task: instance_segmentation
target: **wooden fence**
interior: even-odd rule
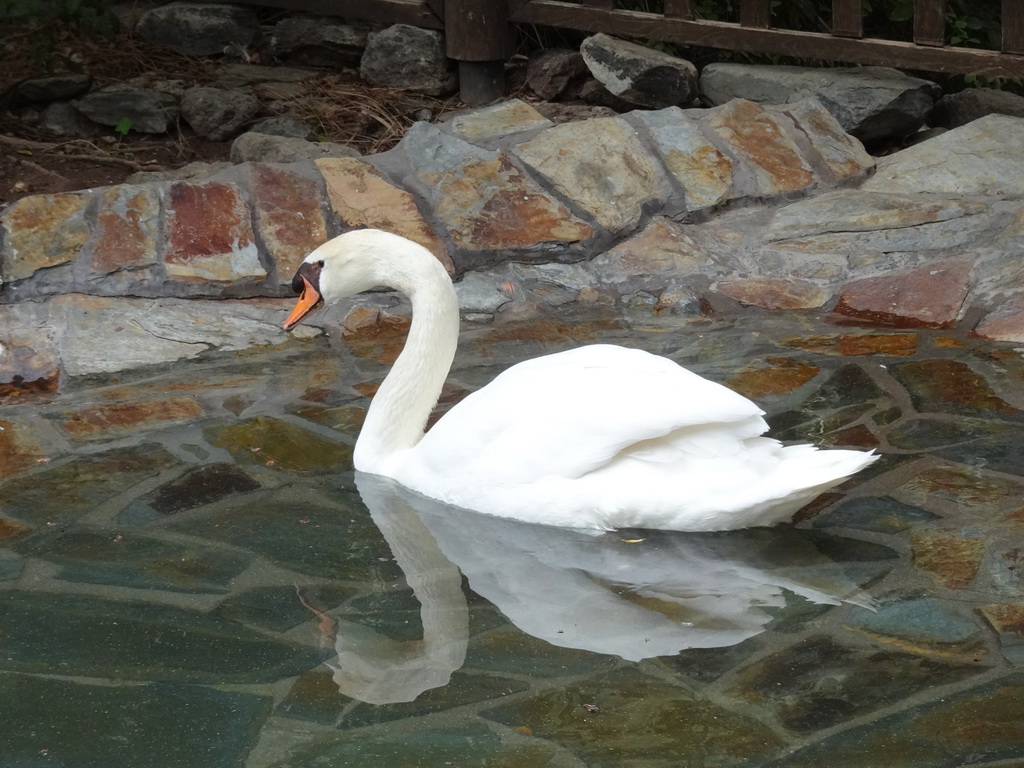
[[[663,0],[662,14],[621,9],[615,0],[250,0],[258,4],[317,13],[415,25],[445,31],[448,56],[459,61],[462,98],[470,104],[487,103],[503,94],[503,63],[509,53],[509,25],[515,22],[679,43],[685,45],[821,60],[893,66],[906,69],[1024,79],[1024,0],[1001,0],[1001,51],[946,46],[946,0],[914,0],[913,43],[864,37],[862,0],[832,0],[831,29],[826,32],[808,32],[771,28],[771,0],[741,0],[739,23],[701,20],[694,17],[694,0]]]

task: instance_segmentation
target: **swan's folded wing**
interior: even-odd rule
[[[467,397],[435,425],[416,449],[418,460],[426,464],[420,468],[438,474],[460,472],[522,485],[546,476],[579,477],[609,462],[627,450],[641,451],[668,436],[686,433],[695,446],[703,444],[702,449],[727,451],[742,440],[760,434],[767,428],[756,405],[735,392],[700,377],[666,359],[641,351],[606,345],[594,345],[527,361],[508,369],[483,389]]]

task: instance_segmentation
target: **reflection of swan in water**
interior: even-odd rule
[[[327,663],[334,671],[334,680],[343,694],[368,703],[379,704],[411,701],[424,691],[446,685],[452,673],[463,665],[468,639],[468,611],[459,570],[439,549],[414,509],[399,496],[379,494],[376,488],[365,488],[361,479],[359,489],[375,523],[387,541],[396,560],[421,606],[422,640],[402,642],[394,640],[363,625],[343,618],[337,622],[335,646],[338,658]]]
[[[355,473],[358,489],[422,606],[424,639],[410,648],[348,621],[339,626],[335,679],[347,695],[374,703],[412,700],[422,691],[445,684],[465,658],[468,616],[458,571],[466,575],[472,589],[495,605],[518,629],[555,645],[614,655],[630,660],[675,654],[684,649],[732,646],[761,632],[774,616],[770,609],[784,607],[788,591],[813,602],[837,605],[842,601],[870,605],[849,572],[878,574],[880,564],[845,565],[818,551],[822,535],[792,530],[755,530],[713,534],[658,532],[595,534],[587,531],[539,526],[456,509],[419,495],[382,476]]]

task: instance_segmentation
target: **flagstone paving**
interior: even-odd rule
[[[100,373],[57,392],[30,392],[0,400],[0,760],[4,768],[42,765],[278,768],[306,766],[805,766],[1004,766],[1024,759],[1024,605],[1024,368],[1015,349],[958,330],[837,327],[805,312],[771,313],[751,308],[730,316],[584,315],[465,329],[443,408],[520,359],[590,341],[625,343],[654,351],[759,399],[779,437],[828,445],[877,446],[884,459],[801,513],[795,526],[732,534],[698,535],[626,532],[574,539],[533,526],[535,564],[517,571],[516,538],[499,536],[501,521],[421,511],[393,525],[351,469],[351,451],[366,406],[396,346],[390,332],[291,341],[260,351],[190,360],[131,382]],[[732,639],[635,661],[594,649],[605,635],[656,632],[648,616],[706,637]],[[620,584],[600,570],[606,557],[660,570],[643,589]],[[729,587],[729,574],[747,569],[781,584],[778,600]],[[677,574],[717,566],[710,592],[671,593],[666,585]],[[605,615],[598,595],[609,595],[641,620],[635,625]],[[850,599],[837,605],[815,602],[807,589]],[[531,571],[545,580],[539,593],[527,591]],[[582,632],[559,621],[587,622]]]

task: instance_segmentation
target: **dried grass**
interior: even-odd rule
[[[354,76],[324,75],[313,83],[306,83],[308,94],[276,102],[268,107],[279,113],[302,119],[317,127],[317,138],[346,144],[354,147],[364,154],[374,154],[391,148],[398,142],[413,123],[419,120],[435,120],[444,114],[465,107],[457,98],[440,99],[416,93],[369,86]]]

